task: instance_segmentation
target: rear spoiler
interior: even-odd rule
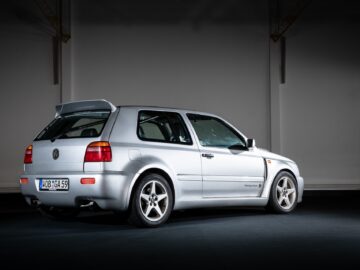
[[[65,103],[56,106],[56,112],[55,117],[59,116],[60,115],[68,113],[85,111],[100,110],[109,110],[113,113],[116,109],[116,106],[115,106],[111,103],[105,100],[84,100],[86,101],[81,101]]]

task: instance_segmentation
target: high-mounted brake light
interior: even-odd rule
[[[109,142],[101,141],[97,141],[99,142],[93,142],[88,145],[86,151],[84,159],[84,162],[111,162],[112,158],[112,154],[111,147]]]
[[[33,147],[34,146],[30,145],[26,148],[24,158],[24,164],[31,164],[32,162],[32,151]]]

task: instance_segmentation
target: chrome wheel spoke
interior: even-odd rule
[[[149,201],[149,197],[151,197],[147,194],[142,193],[141,195],[141,199],[142,199],[147,202]]]
[[[283,189],[282,187],[278,186],[277,187],[277,191],[281,193]]]
[[[288,189],[288,195],[290,195],[295,192],[295,188],[290,188],[292,189]]]
[[[284,199],[284,198],[285,197],[281,196],[280,197],[278,200],[280,207],[282,203]]]
[[[286,206],[291,206],[291,205],[290,201],[288,197],[285,197],[284,199]]]
[[[164,194],[160,194],[156,197],[159,198],[157,200],[158,202],[162,201],[162,200],[167,198],[168,196],[166,193]]]
[[[288,184],[288,182],[287,178],[284,178],[283,181],[283,188],[287,188]]]
[[[152,181],[151,186],[151,194],[156,194],[156,182],[154,181]]]
[[[153,208],[153,207],[149,205],[148,204],[145,212],[145,216],[148,217],[150,213]]]
[[[156,212],[157,212],[160,217],[164,216],[163,215],[163,214],[158,204],[154,207],[154,208]]]

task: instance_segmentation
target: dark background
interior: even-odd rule
[[[302,268],[358,268],[360,231],[359,227],[360,149],[360,1],[316,0],[309,1],[261,0],[244,1],[226,0],[84,1],[52,0],[14,1],[1,2],[0,20],[0,150],[0,268],[81,268],[166,269],[181,268],[238,269],[248,267],[287,269]],[[156,229],[137,229],[108,212],[83,212],[79,218],[65,222],[47,220],[25,204],[19,192],[18,178],[21,173],[24,149],[44,126],[53,118],[55,105],[70,100],[105,98],[117,105],[150,105],[179,107],[211,112],[225,117],[249,137],[255,137],[258,146],[286,156],[296,161],[305,180],[305,200],[292,215],[273,215],[257,208],[199,209],[174,213],[166,225]]]

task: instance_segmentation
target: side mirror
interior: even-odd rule
[[[248,148],[252,148],[256,147],[256,144],[255,139],[247,139],[247,146]]]

